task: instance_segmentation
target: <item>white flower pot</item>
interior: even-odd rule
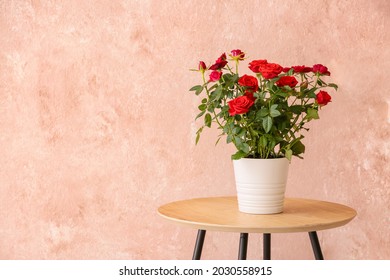
[[[253,214],[273,214],[282,212],[283,208],[286,186],[288,174],[289,162],[286,158],[266,159],[258,159],[244,158],[239,160],[233,160],[235,178],[236,182],[237,194],[239,210],[241,212]]]

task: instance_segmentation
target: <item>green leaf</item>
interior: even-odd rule
[[[264,135],[260,137],[259,140],[259,145],[262,147],[266,147],[268,143],[268,140],[267,139]]]
[[[235,75],[228,73],[223,75],[223,80],[226,86],[226,87],[230,87],[234,85],[234,84],[237,80],[238,79],[238,75],[235,74]]]
[[[223,81],[224,81],[227,87],[233,86],[236,81],[237,83],[238,78],[239,78],[238,74],[233,74],[227,73],[222,76],[223,77]]]
[[[311,89],[306,93],[309,98],[316,98],[315,90],[316,92],[317,88],[314,87],[314,88]]]
[[[223,132],[227,134],[230,132],[229,125],[225,125],[223,128]]]
[[[230,159],[234,160],[238,160],[245,157],[245,156],[248,154],[244,152],[240,150],[238,151],[230,157],[232,158]]]
[[[204,87],[200,85],[197,85],[193,86],[193,87],[188,90],[190,91],[196,91],[201,88],[202,88]]]
[[[195,120],[196,120],[205,114],[206,111],[204,111],[200,112],[196,117]]]
[[[242,141],[240,137],[234,136],[234,142],[236,146],[237,149],[241,149],[242,143]]]
[[[229,107],[230,106],[226,105],[222,107],[221,112],[224,112],[228,113],[229,109]]]
[[[201,85],[195,85],[197,86],[193,86],[189,91],[195,91],[195,94],[198,95],[202,92],[204,87]]]
[[[208,112],[205,116],[205,120],[203,121],[205,121],[205,125],[208,127],[212,127],[211,126],[212,119],[210,114]]]
[[[226,143],[231,143],[232,141],[232,136],[230,135],[228,135],[226,139]]]
[[[202,111],[205,111],[207,108],[207,104],[202,104],[198,106],[198,109]]]
[[[298,155],[305,152],[305,148],[304,143],[303,145],[301,141],[297,141],[291,148],[291,149],[293,153],[293,155]]]
[[[274,93],[276,94],[274,95],[279,96],[284,98],[289,96],[286,92],[278,91]]]
[[[273,138],[272,137],[269,141],[268,147],[271,151],[272,150],[275,148],[276,144],[276,140]]]
[[[270,109],[270,116],[272,117],[276,117],[281,115],[281,113],[276,109],[278,106],[277,104],[273,104]]]
[[[260,109],[256,114],[256,120],[259,120],[265,117],[269,114],[269,110],[266,108],[264,107]]]
[[[214,112],[215,107],[214,107],[216,103],[214,102],[208,105],[210,106],[207,107],[207,111],[211,113]]]
[[[218,84],[216,83],[209,88],[209,92],[213,91],[214,89],[218,87]]]
[[[294,106],[290,106],[289,108],[293,113],[298,114],[302,113],[304,111],[304,107],[300,105],[292,105]]]
[[[203,98],[205,99],[202,99],[201,103],[205,104],[205,102],[206,104],[208,100],[206,99],[208,98]]]
[[[198,144],[200,137],[201,132],[202,132],[204,127],[202,127],[204,126],[200,127],[196,133],[196,139],[195,143]]]
[[[212,95],[212,99],[211,97],[212,100],[217,100],[221,99],[222,93],[222,87],[221,85],[217,87],[215,91],[213,91],[211,95]]]
[[[240,133],[242,129],[240,128],[242,127],[237,126],[233,128],[232,132],[237,135],[238,134]]]
[[[263,119],[263,123],[262,124],[265,131],[267,133],[271,130],[273,122],[272,123],[272,118],[269,116],[267,116],[267,117]]]
[[[279,131],[283,131],[288,127],[286,126],[290,123],[287,121],[283,121],[279,123],[278,125],[278,129]]]
[[[307,114],[307,119],[310,120],[315,119],[319,119],[318,110],[319,109],[309,108],[308,107]]]
[[[293,153],[294,152],[290,149],[288,149],[287,151],[286,149],[285,156],[289,161],[291,161]]]
[[[196,139],[195,143],[198,144],[200,137],[200,133],[197,133],[196,138]]]
[[[242,137],[247,133],[247,130],[245,128],[241,128],[240,132],[237,134],[237,136]],[[254,131],[253,135],[257,135],[257,132]]]
[[[242,143],[241,148],[241,150],[247,154],[248,154],[250,150],[250,146],[246,143]]]
[[[337,91],[338,87],[337,85],[333,83],[329,83],[328,86],[331,87],[335,88]]]

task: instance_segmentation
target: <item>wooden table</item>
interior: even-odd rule
[[[193,259],[200,259],[202,251],[206,230],[230,232],[240,232],[240,237],[238,259],[246,259],[248,238],[248,233],[263,233],[263,259],[271,259],[271,233],[308,232],[313,250],[316,259],[323,259],[323,256],[317,234],[317,231],[339,227],[344,225],[351,221],[356,215],[356,211],[353,209],[344,205],[330,202],[309,199],[295,198],[286,198],[283,212],[278,214],[262,215],[247,214],[238,211],[237,197],[209,197],[207,198],[198,198],[172,202],[158,208],[158,212],[161,216],[175,223],[193,228],[198,229],[198,233],[193,254]]]

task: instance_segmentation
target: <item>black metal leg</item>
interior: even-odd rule
[[[204,241],[206,232],[206,230],[198,230],[197,238],[196,241],[194,250],[192,259],[195,260],[200,260],[203,246]]]
[[[321,249],[317,234],[316,230],[311,232],[309,232],[309,235],[310,239],[314,254],[316,260],[324,260],[324,258]]]
[[[246,260],[247,254],[248,237],[248,233],[241,233],[240,236],[239,250],[238,257],[239,260]]]
[[[271,234],[269,233],[264,233],[263,236],[263,259],[266,260],[271,260]]]

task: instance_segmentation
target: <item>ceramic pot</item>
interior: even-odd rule
[[[283,212],[283,208],[288,172],[290,162],[286,158],[266,159],[259,159],[243,158],[239,160],[233,160],[235,178],[236,182],[237,195],[239,210],[241,212],[252,214],[274,214]]]

